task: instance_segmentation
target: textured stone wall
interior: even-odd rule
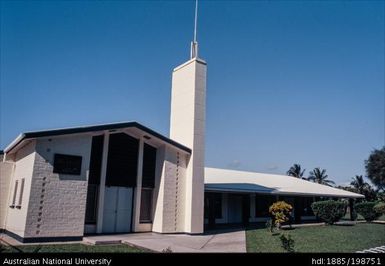
[[[92,137],[87,135],[81,136],[73,136],[39,139],[36,145],[36,155],[33,174],[28,212],[25,233],[25,237],[41,237],[82,236],[84,231],[84,227],[89,165]],[[81,175],[68,175],[53,173],[54,153],[82,156]]]

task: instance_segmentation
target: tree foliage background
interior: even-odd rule
[[[369,158],[365,162],[365,166],[367,175],[371,182],[378,187],[378,189],[384,190],[385,188],[385,145],[383,148],[378,150],[376,149],[370,154]]]

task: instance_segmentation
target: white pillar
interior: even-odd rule
[[[97,228],[96,232],[98,233],[102,233],[103,224],[104,202],[105,187],[107,168],[108,151],[109,143],[109,136],[110,136],[109,132],[105,132],[104,136],[103,147],[102,161],[101,172],[99,190],[98,200],[97,217]]]
[[[142,183],[143,163],[144,143],[142,136],[139,141],[138,161],[137,168],[137,175],[136,180],[137,178],[136,185],[134,199],[134,205],[133,203],[134,208],[133,213],[134,218],[133,221],[133,227],[132,227],[134,232],[138,231],[138,227],[140,222],[140,213],[141,195]]]

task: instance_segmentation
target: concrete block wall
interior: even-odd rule
[[[187,188],[186,187],[187,185],[186,180],[187,172],[187,168],[189,161],[189,155],[181,153],[178,153],[177,158],[177,166],[178,166],[177,170],[178,170],[176,179],[177,191],[176,203],[177,205],[176,211],[178,220],[177,221],[176,231],[179,232],[186,232],[185,220],[186,218],[186,192]]]
[[[36,157],[34,167],[26,226],[25,231],[25,237],[64,237],[83,236],[87,190],[89,165],[92,137],[88,135],[77,136],[63,136],[51,138],[45,138],[37,140],[36,147]],[[66,175],[53,173],[54,153],[82,156],[81,175]]]
[[[176,154],[166,150],[166,156],[164,164],[164,173],[163,177],[164,181],[164,186],[163,209],[163,224],[162,228],[164,233],[171,233],[176,232],[178,219],[177,206],[177,190],[178,192],[176,181],[177,183],[177,176],[178,166],[176,160]]]
[[[159,148],[159,159],[157,168],[161,170],[160,180],[156,183],[154,196],[155,200],[154,205],[155,207],[153,225],[153,231],[161,233],[170,233],[185,232],[185,216],[186,202],[185,198],[186,190],[186,185],[185,181],[186,177],[187,155],[172,148],[168,147]]]

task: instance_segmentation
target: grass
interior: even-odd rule
[[[265,227],[255,228],[251,228],[246,231],[247,252],[286,252],[281,246],[281,242],[279,238],[280,233],[289,233],[295,242],[294,246],[295,252],[352,252],[384,245],[385,241],[385,225],[381,224],[362,223],[351,226],[334,225],[330,226],[313,226],[297,228],[289,230],[282,230],[278,233],[271,234]]]
[[[137,248],[122,244],[112,245],[87,245],[79,243],[74,244],[52,244],[34,245],[12,246],[1,246],[1,252],[8,253],[18,253],[22,252],[29,253],[132,253],[145,252],[145,251]]]

